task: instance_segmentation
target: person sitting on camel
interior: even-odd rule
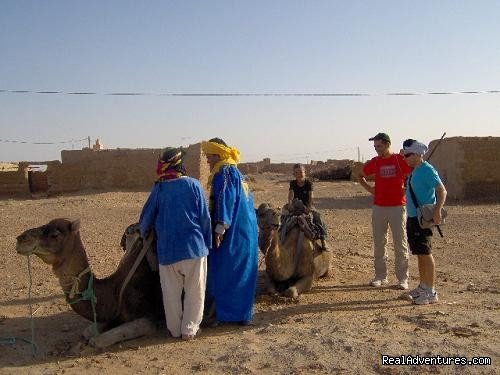
[[[323,250],[328,250],[328,247],[325,241],[327,234],[327,229],[321,218],[320,214],[313,206],[313,182],[306,177],[305,167],[300,164],[295,164],[293,168],[293,172],[295,180],[290,181],[288,200],[288,210],[292,213],[294,205],[294,200],[300,200],[305,207],[305,213],[307,214],[312,213],[312,221],[318,230],[318,236],[321,242],[321,246]]]

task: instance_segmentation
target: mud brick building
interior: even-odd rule
[[[56,195],[66,193],[91,190],[106,191],[134,190],[139,191],[149,191],[154,183],[156,164],[162,149],[106,149],[102,150],[85,149],[81,150],[65,150],[61,152],[61,161],[30,161],[18,162],[18,170],[0,171],[0,196],[7,197],[29,197],[36,194]],[[201,149],[201,144],[197,143],[186,148],[185,164],[188,175],[198,179],[205,185],[209,174],[209,167]]]

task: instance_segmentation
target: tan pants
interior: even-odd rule
[[[205,295],[207,270],[207,257],[183,260],[169,265],[160,265],[159,269],[165,314],[167,327],[173,337],[179,337],[182,335],[192,335],[196,334],[202,321]],[[182,300],[182,291],[184,290],[184,300]]]
[[[395,255],[395,270],[396,276],[399,282],[407,281],[409,276],[408,271],[408,262],[409,254],[406,233],[406,206],[396,206],[386,207],[374,205],[372,211],[372,225],[374,245],[374,257],[375,279],[385,279],[387,276],[387,251],[388,229],[389,225],[392,233]]]

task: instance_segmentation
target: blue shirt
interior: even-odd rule
[[[425,161],[421,165],[414,169],[411,174],[409,180],[409,184],[411,184],[413,191],[417,199],[417,203],[420,205],[429,204],[434,204],[436,200],[435,190],[442,182],[436,170],[432,165]],[[417,217],[417,212],[411,195],[409,186],[406,191],[406,197],[407,213],[408,217]]]
[[[208,256],[208,250],[211,246],[211,223],[208,208],[202,187],[198,180],[190,177],[179,178],[156,183],[142,211],[139,222],[141,234],[144,238],[151,229],[155,229],[157,241],[157,253],[159,263],[163,265],[172,264],[182,260],[198,258]]]

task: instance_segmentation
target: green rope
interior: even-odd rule
[[[96,317],[96,311],[95,307],[97,302],[97,298],[95,295],[93,287],[93,275],[94,274],[90,273],[89,282],[88,280],[87,288],[83,291],[78,293],[81,297],[75,300],[70,301],[68,297],[68,293],[66,291],[66,300],[70,305],[83,301],[89,300],[91,304],[93,313],[93,324],[95,335],[99,335],[100,333],[98,329]]]
[[[31,259],[29,255],[27,257],[28,270],[30,283],[29,281],[29,290],[28,294],[29,306],[30,313],[31,329],[31,340],[33,356],[35,356],[37,349],[35,342],[35,331],[33,315],[32,300],[31,296],[32,286],[32,280],[31,263]]]
[[[0,338],[0,345],[14,345],[18,341],[23,341],[27,343],[31,344],[33,357],[35,357],[38,351],[38,348],[35,342],[35,331],[33,315],[32,300],[31,296],[32,284],[32,278],[30,256],[32,254],[28,254],[27,259],[29,279],[29,283],[28,296],[30,316],[31,328],[31,341],[23,338],[16,337],[12,337]]]
[[[31,341],[29,340],[17,337],[0,337],[0,345],[15,345],[16,340],[25,342],[31,344],[33,357],[38,353],[38,348],[35,342],[35,331],[31,293],[32,289],[32,278],[30,254],[27,255],[29,282],[28,296],[30,316],[31,326]],[[68,297],[68,293],[66,293],[66,301],[70,304],[74,304],[81,301],[89,300],[92,306],[93,318],[93,325],[95,334],[99,335],[100,333],[98,329],[96,315],[96,308],[97,298],[95,295],[93,287],[93,274],[90,273],[89,281],[85,290],[80,293],[81,297],[73,301],[69,301]]]
[[[3,338],[0,338],[0,343],[1,345],[14,344],[16,340],[16,338],[14,337],[7,337]]]

